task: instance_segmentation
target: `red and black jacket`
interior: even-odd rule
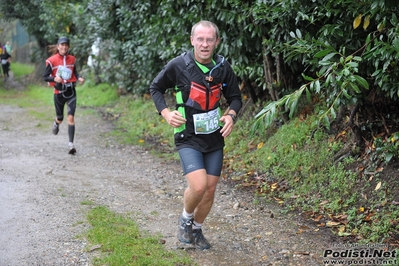
[[[59,94],[63,83],[76,83],[79,76],[75,66],[76,60],[74,56],[69,54],[65,55],[61,55],[58,53],[46,59],[46,67],[45,72],[43,76],[44,81],[48,82],[49,86],[54,86],[54,94]],[[72,71],[72,75],[70,79],[61,81],[62,83],[58,83],[54,82],[54,79],[58,70],[60,66],[66,67]]]

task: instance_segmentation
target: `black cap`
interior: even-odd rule
[[[60,37],[58,40],[57,44],[66,43],[69,45],[69,39],[67,37],[63,36],[64,37]]]

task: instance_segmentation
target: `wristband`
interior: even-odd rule
[[[227,115],[231,116],[234,123],[236,120],[236,116],[235,115],[231,113],[227,113]]]

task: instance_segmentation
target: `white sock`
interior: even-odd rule
[[[184,218],[188,219],[192,219],[194,215],[194,213],[187,213],[185,209],[184,208],[182,214]]]
[[[202,224],[195,221],[193,223],[192,229],[201,229],[202,228]]]

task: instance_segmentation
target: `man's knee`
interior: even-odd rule
[[[74,116],[72,115],[68,115],[68,119],[67,117],[68,120],[69,125],[70,124],[74,124]]]
[[[191,193],[192,194],[196,196],[194,197],[202,197],[204,195],[207,190],[207,186],[205,185],[206,186],[199,184],[191,184],[190,186],[189,184],[189,189]]]
[[[214,194],[216,190],[219,179],[219,177],[210,175],[208,175],[207,178],[208,182],[207,183],[207,191],[208,193],[212,193]]]

